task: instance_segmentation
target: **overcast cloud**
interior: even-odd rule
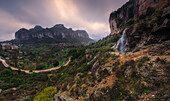
[[[36,25],[40,25],[45,28],[54,26],[56,24],[63,24],[68,28],[72,28],[76,30],[78,29],[82,29],[86,30],[89,34],[91,38],[96,39],[98,39],[108,35],[110,32],[108,18],[109,20],[109,14],[120,7],[126,2],[129,0],[0,0],[0,39],[1,41],[13,39],[15,38],[15,32],[21,28],[24,28],[29,29],[35,26]]]

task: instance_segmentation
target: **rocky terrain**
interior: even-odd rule
[[[15,86],[18,90],[16,92],[10,89],[5,90],[0,97],[0,99],[14,100],[43,101],[170,101],[170,73],[170,34],[169,36],[170,28],[170,1],[166,0],[130,0],[118,10],[110,14],[110,18],[109,20],[111,28],[111,34],[99,41],[83,47],[75,48],[68,50],[69,57],[71,55],[71,60],[67,66],[59,68],[57,71],[53,71],[45,73],[41,76],[40,76],[35,73],[30,74],[31,76],[27,75],[28,86],[33,85],[32,88],[26,89],[25,87],[24,91],[20,91],[19,89],[23,87],[23,85]],[[9,83],[8,79],[0,78],[1,82],[0,83],[6,82]],[[21,74],[18,74],[14,72],[13,75],[15,74],[19,78]],[[36,83],[32,83],[35,78]],[[1,87],[8,88],[5,85]],[[7,72],[0,73],[1,75]],[[39,26],[37,30],[41,29]],[[17,98],[13,96],[17,96]]]
[[[132,20],[133,19],[137,20],[139,18],[144,18],[146,16],[153,15],[151,14],[155,11],[158,11],[162,9],[169,1],[167,0],[129,0],[129,1],[116,11],[112,12],[110,15],[109,22],[110,24],[111,34],[117,33],[121,32],[120,31],[128,21],[130,19]]]
[[[122,7],[116,11],[110,14],[110,18],[109,20],[111,28],[111,34],[120,33],[123,35],[123,31],[126,30],[126,32],[124,33],[126,37],[126,46],[126,51],[131,51],[136,47],[141,47],[148,44],[159,43],[163,42],[170,39],[170,34],[169,36],[170,31],[168,29],[170,28],[170,24],[169,15],[170,14],[169,9],[169,4],[167,0],[162,0],[156,1],[154,0],[136,1],[131,0],[128,2]],[[139,8],[134,6],[136,2],[139,3]],[[134,12],[133,8],[134,9],[138,9],[138,12]],[[124,8],[125,10],[127,12],[124,12]],[[141,7],[142,5],[143,9]],[[145,2],[143,3],[140,2]],[[143,8],[148,8],[146,9]]]
[[[87,73],[88,74],[81,73],[77,73],[71,83],[67,82],[65,84],[61,84],[60,88],[57,92],[54,97],[55,101],[65,101],[63,100],[72,101],[81,101],[85,100],[90,101],[105,101],[103,100],[112,101],[153,101],[157,100],[162,101],[169,101],[170,99],[169,73],[170,63],[170,38],[169,34],[170,24],[169,1],[165,0],[158,0],[160,1],[152,0],[144,0],[146,1],[138,0],[131,0],[119,9],[111,14],[109,19],[111,28],[111,34],[110,38],[106,38],[94,44],[95,47],[90,47],[91,50],[86,50],[86,61],[92,60],[86,64],[91,64],[91,67]],[[103,44],[108,42],[105,40],[110,40],[112,36],[117,37],[116,33],[122,34],[122,36],[113,47],[115,50],[115,52],[108,50],[102,53],[102,51],[96,52],[98,44],[103,50],[104,48]],[[114,42],[115,38],[111,40]]]
[[[170,60],[170,41],[166,41],[165,43],[161,44],[156,44],[147,46],[143,48],[136,52],[130,52],[125,55],[123,54],[118,54],[115,52],[104,53],[108,55],[107,60],[103,63],[100,62],[102,56],[98,55],[96,59],[92,63],[92,69],[86,74],[82,73],[78,73],[74,78],[71,83],[68,82],[64,84],[61,84],[60,88],[57,92],[54,97],[55,101],[81,101],[85,100],[90,101],[105,101],[103,100],[112,101],[122,100],[127,101],[153,101],[157,100],[162,101],[169,101],[170,94],[169,89],[170,89],[169,82],[170,78],[169,74]]]

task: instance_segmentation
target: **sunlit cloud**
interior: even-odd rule
[[[0,40],[6,40],[13,39],[14,37],[14,33],[21,28],[25,28],[28,29],[33,27],[36,25],[40,25],[45,28],[54,26],[56,24],[64,24],[67,28],[71,28],[75,30],[79,29],[82,30],[86,30],[89,34],[91,38],[97,39],[101,38],[110,34],[109,23],[108,21],[109,15],[113,10],[115,10],[128,0],[118,0],[120,1],[114,0],[11,0],[10,2],[6,0],[0,0]]]
[[[74,3],[70,1],[72,0],[63,1],[65,0],[55,0],[56,8],[57,8],[57,12],[58,12],[61,19],[61,20],[69,22],[77,25],[79,25],[75,27],[78,28],[82,29],[80,28],[82,28],[86,30],[90,35],[90,36],[94,37],[92,36],[98,36],[93,34],[95,33],[99,33],[97,34],[101,36],[103,33],[103,35],[107,33],[109,34],[109,28],[107,24],[103,22],[95,22],[94,20],[94,22],[87,19],[84,19],[79,12],[82,12],[80,11],[79,11],[75,4],[72,4]]]

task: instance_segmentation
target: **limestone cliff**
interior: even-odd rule
[[[33,28],[28,30],[24,28],[21,29],[15,33],[15,39],[18,40],[25,40],[37,38],[36,39],[48,38],[57,39],[61,39],[66,38],[64,39],[71,38],[87,38],[88,40],[89,36],[88,33],[86,31],[82,30],[77,30],[75,31],[70,28],[68,29],[61,24],[59,24],[55,25],[55,26],[51,28],[47,28],[45,29],[40,26],[36,26]]]
[[[161,43],[165,41],[170,40],[169,30],[170,28],[170,9],[170,2],[167,0],[141,0],[133,1],[135,0],[131,0],[128,2],[119,9],[116,11],[110,14],[110,19],[109,19],[111,31],[111,35],[115,34],[116,33],[122,34],[122,35],[122,38],[117,42],[113,48],[119,51],[123,52],[127,52],[131,51],[135,48],[140,48],[146,45],[150,44]],[[127,36],[125,37],[123,37],[123,36]]]
[[[110,24],[111,34],[119,33],[122,27],[126,25],[127,21],[132,18],[137,19],[142,16],[147,14],[148,13],[153,13],[156,9],[156,11],[161,9],[163,7],[168,3],[168,0],[129,0],[129,1],[116,11],[112,12],[110,15],[109,22]]]

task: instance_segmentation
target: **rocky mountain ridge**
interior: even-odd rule
[[[47,38],[56,39],[60,39],[75,38],[85,38],[89,39],[89,37],[88,33],[84,30],[75,30],[77,31],[72,30],[72,28],[67,29],[63,24],[58,24],[53,27],[51,28],[43,28],[40,26],[38,26],[38,25],[33,28],[28,30],[24,28],[23,28],[19,30],[15,33],[15,39],[18,40],[23,40],[36,39],[34,38],[39,39]]]

